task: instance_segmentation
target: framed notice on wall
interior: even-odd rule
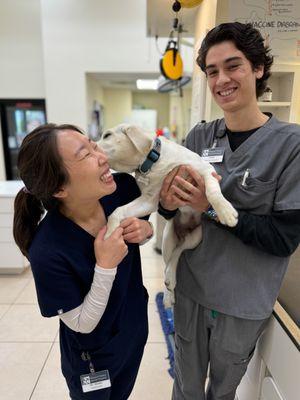
[[[266,43],[272,50],[272,54],[281,61],[289,61],[300,62],[300,0],[267,0],[263,1],[259,0],[229,0],[229,16],[231,21],[237,21],[245,23],[250,23],[259,30],[265,39]]]

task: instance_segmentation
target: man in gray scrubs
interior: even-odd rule
[[[291,254],[300,242],[300,126],[280,121],[270,114],[261,113],[256,100],[264,91],[273,60],[259,32],[250,25],[236,22],[219,25],[210,31],[202,43],[197,62],[206,75],[213,98],[224,112],[224,118],[207,123],[196,124],[187,137],[186,147],[206,157],[215,156],[214,167],[222,178],[221,185],[223,193],[239,212],[238,225],[233,229],[220,224],[206,200],[200,175],[189,167],[183,167],[178,171],[174,171],[166,178],[161,192],[160,213],[168,219],[175,215],[179,206],[189,205],[202,213],[203,240],[195,249],[185,251],[180,258],[177,271],[176,302],[174,310],[176,336],[175,375],[173,400],[234,400],[236,389],[254,352],[255,345],[271,314]],[[204,388],[209,362],[210,366],[210,381],[206,394]],[[188,180],[182,178],[183,173],[189,172]]]

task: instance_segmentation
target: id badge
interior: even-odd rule
[[[206,161],[210,163],[219,163],[223,162],[224,155],[225,151],[225,148],[217,147],[213,148],[207,148],[202,151],[201,158]]]
[[[85,393],[111,387],[111,383],[108,370],[101,370],[103,371],[93,372],[89,374],[81,375],[80,378],[82,387],[82,391]]]

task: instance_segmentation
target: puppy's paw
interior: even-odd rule
[[[107,225],[107,230],[104,239],[107,239],[120,224],[119,218],[109,217]]]
[[[175,300],[174,291],[169,291],[166,287],[164,291],[163,301],[165,308],[170,308],[175,304]]]
[[[236,226],[236,225],[238,221],[238,213],[231,204],[231,203],[226,200],[224,201],[218,209],[215,208],[218,218],[222,224],[232,227]]]
[[[176,284],[176,271],[174,271],[171,267],[170,269],[170,264],[167,269],[166,267],[165,274],[165,282],[164,280],[165,288],[170,292],[174,292],[174,291]]]

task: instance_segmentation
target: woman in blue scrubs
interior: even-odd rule
[[[148,334],[147,305],[148,296],[142,281],[139,245],[153,234],[152,227],[146,220],[131,218],[125,219],[109,238],[104,239],[107,217],[118,207],[141,195],[133,177],[126,174],[111,175],[105,154],[75,126],[47,124],[37,128],[25,138],[20,149],[18,164],[21,178],[26,186],[18,193],[15,202],[14,237],[23,254],[29,258],[35,282],[41,314],[46,317],[60,316],[60,343],[62,372],[67,382],[72,400],[124,400],[128,398],[135,382]]]

